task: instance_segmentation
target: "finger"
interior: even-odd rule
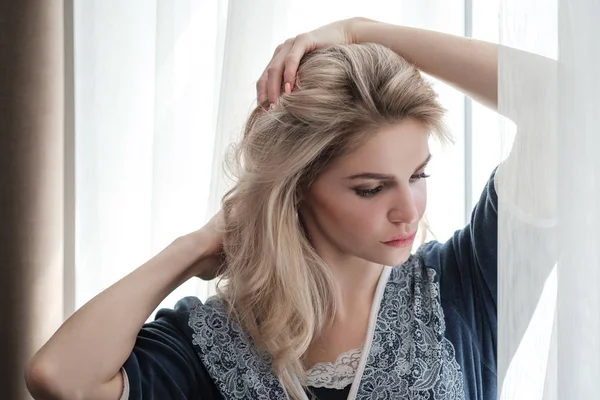
[[[283,43],[277,46],[269,63],[258,80],[256,84],[257,100],[258,105],[265,107],[268,107],[267,88],[267,70],[269,66],[273,61],[274,59],[282,49],[284,44]]]
[[[298,67],[302,58],[307,51],[311,49],[310,45],[311,41],[307,34],[300,34],[296,39],[293,46],[286,56],[284,64],[284,71],[283,75],[285,92],[289,92],[294,88]]]
[[[280,95],[285,64],[285,58],[293,46],[294,39],[287,39],[283,46],[277,55],[273,60],[267,69],[267,98],[270,103],[275,103]]]
[[[257,104],[264,108],[268,108],[267,85],[267,73],[266,68],[265,70],[257,82],[256,88],[257,90]]]

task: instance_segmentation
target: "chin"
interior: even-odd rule
[[[387,265],[391,266],[395,266],[400,265],[404,263],[409,259],[410,255],[411,255],[410,250],[407,250],[406,253],[401,255],[402,256],[395,257],[392,261],[392,263],[388,263]]]
[[[411,248],[405,248],[400,251],[396,250],[395,252],[392,252],[396,254],[380,254],[375,257],[369,257],[368,260],[374,263],[394,267],[392,266],[397,266],[402,264],[406,262],[409,258],[411,254]]]

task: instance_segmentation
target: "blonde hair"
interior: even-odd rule
[[[288,395],[296,399],[302,397],[301,388],[295,382],[296,378],[306,387],[306,380],[302,362],[309,345],[331,325],[335,314],[335,281],[328,267],[311,246],[297,213],[299,195],[337,158],[352,151],[380,128],[410,118],[424,122],[436,136],[444,141],[449,140],[443,121],[444,110],[437,101],[436,93],[415,67],[386,47],[374,44],[335,45],[311,52],[303,57],[298,70],[296,86],[291,93],[282,95],[271,110],[256,108],[249,117],[243,137],[236,147],[232,164],[237,184],[224,196],[222,206],[225,220],[224,247],[224,271],[217,289],[218,295],[228,307],[231,316],[252,339],[263,356],[272,361],[274,370]]]

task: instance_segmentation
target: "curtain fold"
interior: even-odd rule
[[[129,0],[125,1],[75,1],[75,32],[76,130],[77,134],[76,165],[77,207],[76,303],[78,307],[153,256],[177,237],[197,229],[204,224],[208,197],[206,188],[210,185],[216,107],[214,99],[219,54],[218,41],[223,2],[192,0],[164,1]],[[172,307],[176,298],[193,292],[205,298],[207,284],[191,280],[175,291],[160,307]]]
[[[558,141],[560,150],[558,160],[558,205],[559,211],[561,254],[558,266],[558,279],[557,390],[558,398],[587,399],[598,397],[598,382],[600,378],[600,312],[600,160],[600,98],[600,47],[598,43],[600,28],[597,21],[600,14],[600,2],[596,0],[580,0],[576,1],[558,0],[558,51],[559,59],[558,82]]]
[[[4,306],[0,326],[0,390],[2,398],[19,400],[30,398],[25,388],[23,373],[27,360],[58,327],[63,320],[63,220],[64,94],[63,1],[25,0],[17,2],[0,2],[0,224],[0,303]]]
[[[600,303],[600,162],[600,112],[599,90],[600,50],[596,42],[600,34],[597,19],[600,14],[600,2],[593,0],[501,0],[500,43],[523,51],[502,47],[499,56],[499,111],[516,123],[516,137],[510,124],[503,124],[504,149],[508,156],[498,184],[501,198],[499,222],[499,366],[499,381],[502,399],[589,399],[598,397],[597,383],[600,378],[600,315],[597,308]]]

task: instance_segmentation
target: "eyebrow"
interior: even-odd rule
[[[350,180],[361,179],[384,180],[392,180],[396,178],[393,175],[377,173],[368,172],[364,172],[347,177],[346,179]],[[415,169],[415,172],[423,168],[430,162],[432,156],[430,153],[425,160]]]

